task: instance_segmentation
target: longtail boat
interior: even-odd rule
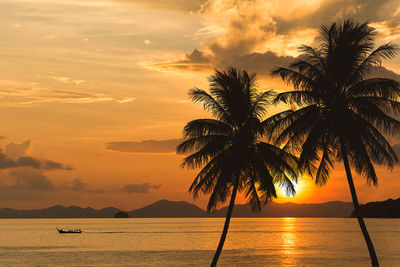
[[[56,228],[60,234],[73,233],[82,233],[81,229],[69,230],[65,230]]]

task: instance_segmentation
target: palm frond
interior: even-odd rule
[[[205,110],[211,112],[214,116],[222,121],[227,123],[231,122],[231,119],[229,115],[225,109],[209,94],[205,91],[198,88],[194,88],[189,91],[189,95],[192,101],[196,103],[202,103]]]
[[[381,97],[393,100],[397,100],[400,96],[400,83],[394,80],[385,78],[370,78],[361,81],[357,83],[350,87],[347,91],[349,97],[368,96],[374,96]]]
[[[260,119],[265,115],[267,111],[267,107],[269,107],[272,103],[276,93],[271,90],[267,90],[269,91],[266,91],[256,95],[254,100],[253,103],[253,107],[250,114],[254,116],[259,119]]]
[[[184,154],[189,152],[198,151],[202,150],[204,147],[211,143],[210,147],[211,145],[217,145],[220,149],[223,143],[226,147],[231,144],[232,140],[233,139],[228,136],[220,135],[204,135],[202,136],[195,137],[188,139],[184,140],[181,144],[178,145],[176,149],[178,154]]]
[[[233,134],[233,130],[231,126],[223,122],[223,121],[211,119],[196,119],[198,120],[193,120],[186,124],[184,128],[183,133],[184,138],[190,138],[208,135],[219,135],[232,136]]]
[[[326,184],[331,172],[331,168],[333,167],[333,162],[330,155],[334,154],[332,148],[331,148],[329,143],[327,141],[328,145],[327,143],[323,148],[321,159],[319,163],[315,178],[315,183],[318,185],[324,185]]]
[[[308,91],[289,91],[287,92],[279,93],[276,97],[274,101],[275,103],[281,101],[285,103],[294,103],[301,107],[313,104],[320,103],[321,101],[320,97],[317,93]]]
[[[261,211],[261,203],[260,198],[258,194],[258,190],[253,179],[248,179],[248,181],[246,186],[247,188],[245,196],[249,199],[249,203],[252,210],[257,212]]]
[[[300,90],[305,90],[305,91],[314,89],[315,87],[315,83],[312,78],[305,76],[307,75],[301,74],[301,73],[291,69],[279,67],[275,68],[271,71],[271,76],[274,77],[281,76],[282,80],[287,82],[287,84],[291,84],[295,89]]]
[[[225,143],[223,139],[219,138],[216,139],[204,145],[201,149],[186,157],[185,157],[181,166],[184,167],[190,168],[192,169],[200,167],[207,163],[209,160],[218,155],[229,148],[229,144]]]
[[[373,67],[377,66],[381,66],[382,60],[387,59],[393,58],[397,53],[398,49],[397,45],[390,43],[385,44],[380,46],[368,55],[359,65],[353,72],[351,81],[359,81],[367,75],[369,75],[372,73]]]

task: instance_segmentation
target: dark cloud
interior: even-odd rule
[[[91,189],[89,185],[81,178],[76,178],[71,181],[62,183],[60,187],[57,189],[75,191],[79,192],[98,193],[108,193],[116,191],[117,190],[111,189],[113,190],[94,189]]]
[[[32,141],[28,140],[19,144],[11,143],[5,146],[5,153],[0,148],[0,170],[4,170],[0,174],[0,199],[5,200],[31,200],[48,199],[54,197],[55,191],[59,189],[52,182],[43,172],[50,170],[70,170],[72,168],[61,163],[50,160],[42,160],[26,155]],[[80,186],[75,183],[73,188],[77,188]]]
[[[318,28],[322,25],[328,24],[335,21],[339,21],[349,17],[359,21],[381,22],[390,19],[398,7],[398,0],[378,0],[380,1],[372,0],[331,0],[322,2],[319,6],[312,14],[307,14],[306,16],[292,17],[289,19],[285,19],[278,17],[274,17],[277,27],[277,33],[282,34],[286,34],[294,30],[301,28]]]
[[[20,144],[11,143],[6,145],[5,147],[5,151],[7,155],[13,158],[15,157],[19,157],[24,156],[31,145],[31,141],[29,140],[26,141]]]
[[[12,159],[10,158],[0,150],[0,169],[5,169],[18,167],[17,163]]]
[[[28,150],[31,145],[31,141],[27,140],[19,144],[17,143],[10,143],[5,146],[5,154],[0,148],[0,169],[5,169],[23,167],[30,167],[35,169],[48,170],[71,170],[72,168],[61,163],[50,160],[42,160],[31,157],[26,155]]]
[[[75,191],[82,191],[86,189],[87,187],[87,183],[84,183],[81,178],[77,178],[73,180],[72,183],[71,189]]]
[[[87,183],[83,182],[84,181],[80,178],[75,178],[75,179],[68,183],[64,183],[61,187],[62,188],[68,189],[74,191],[85,191],[89,188],[88,187]]]
[[[268,74],[274,67],[279,66],[287,66],[296,58],[288,56],[278,56],[274,53],[269,51],[265,53],[252,53],[225,59],[225,60],[218,63],[217,68],[225,68],[228,66],[234,66],[241,69],[246,69],[253,72],[257,72],[261,74]]]
[[[31,167],[37,169],[41,169],[42,167],[42,163],[40,160],[33,158],[29,156],[23,156],[25,157],[21,157],[15,160],[15,167]]]
[[[162,186],[148,183],[144,183],[142,184],[128,184],[123,187],[120,191],[125,192],[129,194],[134,193],[149,193],[150,188],[151,189],[155,189],[156,190],[160,188]]]
[[[185,56],[185,60],[182,61],[184,62],[203,63],[208,63],[210,62],[210,58],[201,51],[196,49],[195,49],[191,52],[193,53],[187,54]]]
[[[59,189],[64,189],[64,187],[58,187],[40,170],[29,168],[20,168],[5,172],[0,172],[0,200],[7,200],[22,201],[33,200],[37,201],[46,199],[54,201],[58,199],[75,199],[77,195],[75,194],[67,194]]]
[[[0,200],[31,200],[54,199],[60,196],[70,196],[73,198],[84,195],[84,193],[102,193],[121,192],[121,188],[108,190],[98,189],[91,189],[89,185],[80,178],[76,178],[71,181],[65,182],[58,186],[54,185],[52,181],[40,170],[29,168],[20,168],[5,172],[0,172]],[[157,185],[150,185],[149,188],[155,189]],[[135,190],[128,186],[125,190]],[[138,191],[146,189],[144,188],[137,188]],[[71,190],[77,193],[78,194],[71,194]]]
[[[161,63],[154,64],[154,67],[169,70],[179,69],[180,70],[184,70],[199,71],[212,68],[212,57],[207,55],[203,52],[197,49],[195,49],[190,53],[185,54],[183,59],[171,62]]]
[[[252,72],[256,72],[261,75],[268,75],[273,68],[278,66],[282,67],[286,67],[297,58],[289,56],[278,56],[273,52],[269,51],[265,53],[251,53],[243,55],[239,55],[230,57],[226,57],[219,61],[209,58],[204,57],[210,62],[206,64],[195,62],[197,61],[190,62],[187,56],[185,60],[157,65],[162,68],[166,69],[173,69],[197,71],[198,70],[217,68],[218,69],[224,69],[229,66],[233,66],[240,69],[244,69]],[[375,67],[371,76],[373,77],[388,78],[400,81],[400,75],[383,67]]]
[[[51,181],[40,171],[27,168],[21,168],[10,171],[9,174],[11,177],[15,178],[15,184],[10,186],[10,187],[17,188],[48,191],[56,189],[55,188],[55,187]]]
[[[35,169],[46,170],[72,170],[72,168],[68,166],[63,165],[62,163],[56,162],[49,160],[41,160],[28,156],[24,156],[14,159],[11,158],[0,150],[0,169],[8,169],[22,167],[30,167]]]
[[[106,143],[106,148],[113,151],[125,152],[138,153],[170,153],[176,151],[176,146],[183,140],[179,139],[170,139],[168,140],[146,140],[135,142],[128,142],[130,141],[122,142],[114,142]]]
[[[295,58],[288,56],[278,56],[273,52],[269,51],[265,53],[250,53],[241,55],[239,54],[221,55],[225,53],[222,48],[219,48],[219,52],[214,53],[220,57],[216,58],[209,56],[197,49],[193,50],[193,52],[185,55],[184,59],[173,62],[155,64],[155,66],[165,69],[176,69],[183,70],[200,71],[206,69],[221,68],[225,68],[229,66],[233,66],[251,71],[267,73],[276,66],[286,66]]]
[[[49,160],[46,160],[42,161],[42,169],[47,170],[71,170],[74,169],[70,166],[67,166],[61,163]]]
[[[373,77],[386,78],[392,79],[396,80],[400,82],[400,75],[394,72],[383,67],[376,67],[373,72],[372,75]]]

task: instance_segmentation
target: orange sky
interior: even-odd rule
[[[225,0],[155,0],[151,1],[129,0],[3,0],[0,4],[0,80],[1,160],[10,159],[0,170],[0,207],[27,208],[40,208],[56,204],[101,207],[114,206],[124,209],[134,209],[161,199],[193,201],[187,190],[196,172],[179,169],[182,158],[173,152],[173,147],[181,136],[183,125],[192,119],[209,116],[199,106],[189,102],[186,94],[189,89],[196,86],[207,90],[207,77],[213,68],[223,68],[230,65],[256,72],[260,75],[259,89],[285,89],[278,80],[271,80],[267,74],[272,66],[288,64],[297,54],[296,47],[302,44],[315,45],[320,25],[344,18],[351,17],[361,21],[368,20],[378,29],[377,44],[392,41],[400,44],[400,5],[398,1],[330,0],[299,1]],[[342,166],[338,163],[328,184],[323,187],[314,186],[310,178],[299,179],[298,196],[290,198],[280,195],[278,202],[322,202],[332,200],[351,201]],[[391,172],[377,166],[380,182],[377,188],[367,186],[362,178],[355,178],[361,202],[399,197],[400,182],[398,166]],[[389,69],[400,74],[400,56],[384,65]],[[207,195],[194,202],[202,207],[206,205]],[[19,157],[29,157],[31,163],[17,163]],[[245,202],[241,196],[237,202]],[[277,110],[271,109],[270,116]]]

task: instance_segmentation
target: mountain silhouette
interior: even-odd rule
[[[370,218],[400,218],[400,198],[396,199],[397,200],[389,199],[384,201],[374,202],[368,202],[370,203],[360,205],[360,210],[363,217]],[[351,217],[355,217],[356,216],[354,210],[351,215]]]
[[[150,218],[161,217],[204,217],[208,214],[202,209],[193,204],[183,201],[178,201],[180,202],[166,200],[164,199],[139,209],[132,211],[128,213],[130,217],[139,217],[143,218],[146,217]]]
[[[352,213],[354,205],[350,202],[331,201],[330,202],[310,204],[284,203],[280,203],[270,202],[264,206],[260,213],[253,212],[247,204],[236,204],[233,213],[233,217],[340,217],[349,217]],[[60,205],[56,205],[48,208],[28,210],[19,210],[7,208],[0,209],[0,218],[111,218],[120,213],[120,209],[113,207],[109,207],[97,210],[89,207],[83,208],[75,206],[65,207]],[[163,199],[141,208],[126,212],[131,218],[148,218],[209,217],[226,217],[227,206],[222,208],[213,213],[209,214],[204,210],[193,204],[183,201],[171,201]],[[396,200],[389,199],[381,202],[371,202],[360,206],[365,217],[400,217],[400,198]]]
[[[129,216],[127,212],[122,211],[118,211],[114,216],[114,218],[129,218]]]
[[[110,218],[114,216],[120,210],[113,207],[109,207],[98,210],[91,208],[92,207],[83,208],[75,206],[65,207],[60,205],[56,205],[48,208],[43,209],[23,210],[18,210],[6,208],[0,210],[0,218]]]

